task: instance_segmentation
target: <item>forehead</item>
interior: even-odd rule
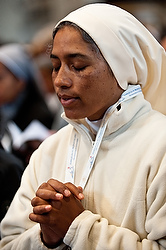
[[[80,31],[76,28],[72,26],[64,26],[58,30],[54,38],[53,45],[52,54],[59,54],[61,50],[62,51],[68,53],[70,52],[79,53],[83,52],[89,54],[90,52],[94,52],[92,53],[95,54],[93,49],[92,48],[91,44],[90,44],[87,42],[85,42]]]

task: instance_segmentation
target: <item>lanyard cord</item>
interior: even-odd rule
[[[140,85],[133,85],[127,89],[122,95],[118,102],[116,103],[107,110],[102,120],[102,122],[99,129],[90,155],[85,169],[82,176],[79,186],[80,186],[84,189],[89,178],[91,172],[93,168],[94,164],[96,158],[103,138],[109,119],[111,115],[115,110],[119,104],[136,96],[141,93],[142,93]],[[78,133],[74,133],[71,138],[71,142],[69,147],[67,163],[65,179],[65,182],[70,182],[74,184],[75,165],[76,161],[77,153],[78,152],[79,140],[77,134]]]

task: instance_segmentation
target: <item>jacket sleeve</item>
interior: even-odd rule
[[[121,250],[164,250],[166,249],[166,157],[164,157],[156,173],[154,178],[150,182],[145,185],[147,185],[146,202],[145,200],[146,208],[146,215],[144,225],[147,233],[147,237],[143,239],[139,236],[139,232],[134,232],[128,228],[123,227],[109,224],[107,218],[102,218],[99,214],[95,214],[88,210],[86,210],[75,219],[71,225],[66,235],[65,234],[64,242],[68,245],[74,250],[78,249],[82,250],[86,249],[87,250],[95,249],[100,250],[106,249]],[[139,223],[139,218],[137,218],[137,223]]]
[[[48,250],[48,249],[42,242],[40,236],[40,227],[38,223],[27,230],[23,232],[19,231],[21,232],[16,235],[12,234],[14,235],[7,236],[1,241],[0,248],[2,250],[21,250],[25,249],[32,250]],[[59,246],[60,247],[54,248],[57,250],[62,250],[67,249],[67,247],[64,243]]]
[[[34,168],[31,166],[36,163],[33,161],[34,155],[31,161],[34,164],[28,166],[24,172],[23,177],[22,175],[21,185],[17,192],[5,217],[1,223],[1,235],[2,239],[0,243],[0,250],[21,250],[25,249],[32,250],[44,250],[49,249],[41,242],[40,231],[40,225],[29,220],[29,215],[32,211],[31,200],[34,196],[39,184],[37,180],[37,175]],[[55,248],[58,250],[67,249],[67,246],[63,243],[59,247]]]
[[[91,213],[91,212],[87,210],[77,217],[70,227],[63,241],[68,245],[74,250],[78,249],[81,250],[87,249],[86,250],[96,249],[101,250],[106,249],[123,250],[121,249],[132,250],[139,250],[137,249],[146,250],[166,250],[166,239],[155,240],[145,239],[141,241],[138,235],[134,232],[133,232],[126,228],[119,227],[112,225],[108,225],[107,219],[99,217],[101,215]],[[166,219],[162,222],[166,225]]]

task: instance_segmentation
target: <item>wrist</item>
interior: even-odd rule
[[[59,246],[63,243],[63,239],[60,239],[55,242],[56,241],[52,242],[46,242],[46,241],[43,236],[42,232],[41,230],[40,238],[41,236],[41,240],[46,247],[51,249],[55,248]]]

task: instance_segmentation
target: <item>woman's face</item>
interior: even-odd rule
[[[1,62],[0,65],[0,105],[2,105],[14,101],[22,90],[24,85],[22,81],[17,79]]]
[[[79,31],[75,27],[67,26],[59,30],[55,35],[51,57],[53,67],[53,71],[52,75],[54,87],[60,101],[63,106],[66,116],[71,119],[78,119],[88,117],[89,120],[97,120],[102,118],[107,108],[115,103],[120,97],[123,91],[119,86],[102,56],[97,53],[88,43],[84,41]]]

